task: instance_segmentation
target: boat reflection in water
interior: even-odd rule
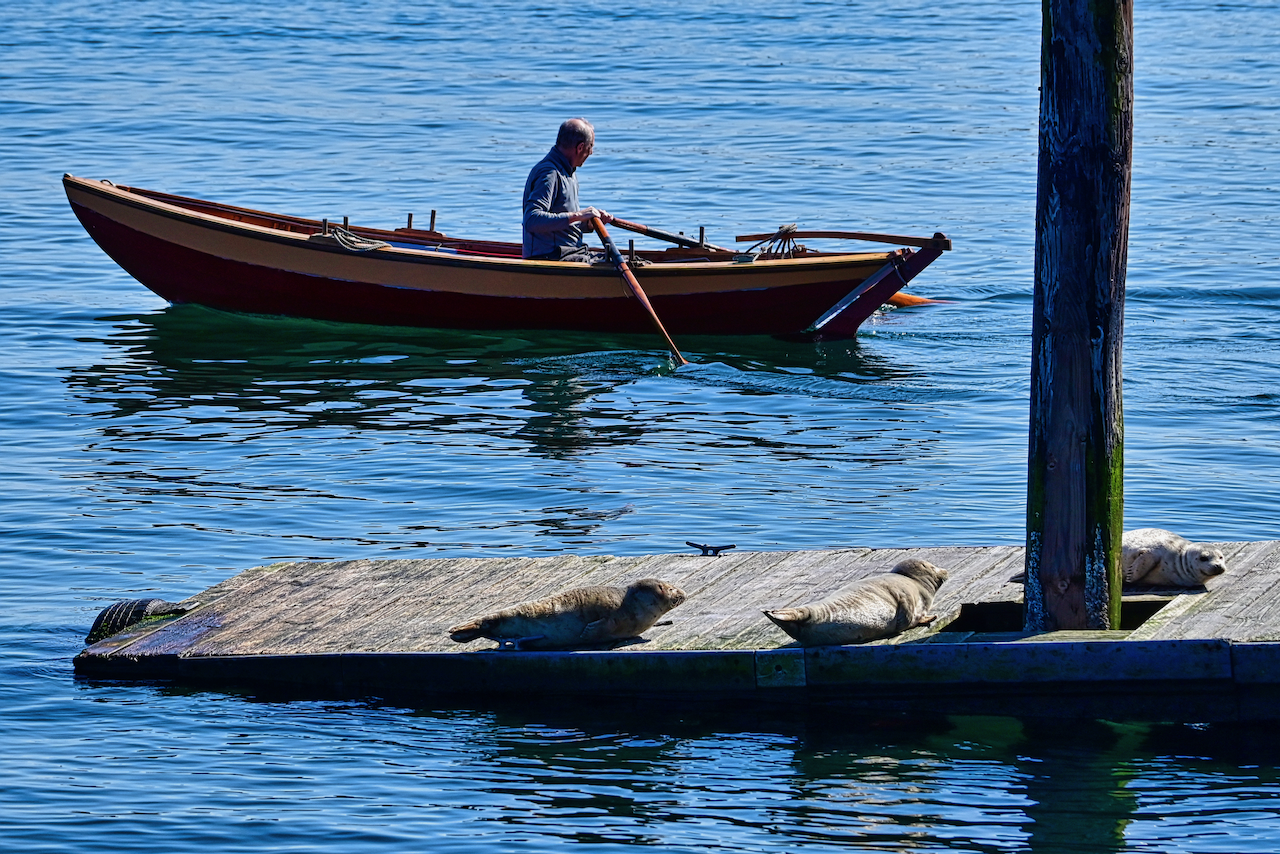
[[[652,336],[587,333],[424,330],[237,315],[181,305],[140,316],[105,318],[96,362],[66,368],[63,380],[80,406],[95,414],[82,456],[85,477],[97,484],[95,502],[130,507],[142,496],[186,495],[182,524],[307,539],[319,543],[289,554],[323,558],[381,547],[534,550],[605,528],[639,539],[621,548],[680,549],[690,537],[750,541],[741,530],[787,531],[788,542],[833,543],[846,526],[811,519],[829,504],[857,502],[860,495],[906,494],[914,474],[895,481],[874,470],[924,465],[944,452],[931,407],[900,401],[902,386],[918,383],[923,375],[853,341],[816,343],[754,338],[690,337],[699,362],[674,374]],[[775,501],[800,489],[804,497],[794,512],[806,518],[802,535],[777,517]],[[690,527],[687,510],[696,504],[723,521]],[[828,479],[836,455],[852,479]],[[336,531],[360,532],[340,547],[330,542]],[[227,506],[248,514],[233,525]],[[748,357],[728,348],[745,343]]]
[[[146,315],[110,318],[114,330],[101,341],[112,357],[96,365],[69,368],[66,381],[77,394],[126,418],[161,413],[173,418],[192,405],[257,416],[279,427],[302,429],[339,425],[371,430],[427,429],[441,432],[476,423],[479,416],[521,419],[520,435],[557,456],[579,448],[633,441],[655,422],[650,418],[627,418],[628,410],[598,402],[621,387],[670,374],[669,364],[647,335],[606,335],[571,332],[424,330],[229,314],[194,306],[176,306]],[[896,364],[852,341],[810,343],[760,336],[749,339],[748,356],[723,347],[744,340],[706,336],[690,338],[703,364],[681,372],[679,381],[707,388],[708,395],[726,387],[748,394],[790,393],[799,383],[823,381],[857,394],[861,384],[887,381],[904,382],[922,376],[916,369]],[[470,401],[455,408],[434,406],[454,398]],[[582,423],[594,417],[610,421],[586,429]]]

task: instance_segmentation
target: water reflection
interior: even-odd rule
[[[612,384],[600,380],[588,381],[580,377],[559,375],[542,370],[529,369],[526,374],[531,381],[520,389],[527,403],[527,419],[515,433],[516,437],[527,442],[549,459],[558,460],[572,458],[593,444],[605,445],[637,440],[643,433],[644,420],[631,420],[620,423],[618,419],[599,419],[600,423],[592,424],[594,412],[589,404],[596,395],[606,393]]]
[[[263,692],[238,694],[171,687],[141,690],[164,695],[156,710],[186,707],[212,731],[183,733],[218,750],[226,733],[241,733],[251,720],[255,753],[264,768],[305,755],[311,787],[343,789],[358,779],[361,796],[378,803],[386,821],[412,821],[424,809],[461,844],[497,851],[528,845],[535,851],[570,843],[660,846],[664,850],[782,851],[881,850],[1029,851],[1038,854],[1135,850],[1272,850],[1280,835],[1280,812],[1275,803],[1280,742],[1271,724],[1198,725],[1063,718],[1052,707],[1035,717],[887,713],[801,703],[725,703],[577,696],[416,708],[369,701],[318,701]],[[280,784],[276,774],[237,778],[240,804]],[[91,694],[119,692],[121,686],[81,684]],[[353,752],[347,734],[378,749]],[[136,717],[155,704],[140,702],[123,711]],[[144,731],[163,741],[163,727]]]
[[[1143,817],[1140,798],[1148,788],[1178,787],[1189,800],[1175,808],[1182,813],[1223,808],[1205,775],[1219,761],[1168,757],[1163,750],[1169,743],[1213,754],[1224,742],[1256,746],[1257,738],[1235,728],[1057,719],[948,716],[838,716],[811,710],[721,710],[717,713],[647,711],[592,721],[590,712],[532,710],[497,712],[474,736],[483,747],[484,760],[512,776],[500,791],[528,802],[535,811],[560,809],[567,824],[585,820],[614,827],[614,837],[640,843],[634,824],[664,825],[659,836],[669,843],[680,841],[683,824],[694,820],[714,827],[732,848],[781,843],[785,851],[844,846],[881,850],[961,846],[965,850],[991,852],[1015,849],[1050,854],[1063,851],[1120,852]],[[1265,752],[1251,756],[1255,761],[1276,762],[1276,738],[1268,736]],[[528,818],[507,815],[504,820],[528,827]],[[1276,776],[1270,770],[1257,779],[1274,786]]]
[[[254,553],[281,559],[309,541],[304,557],[333,557],[368,548],[454,550],[593,548],[617,553],[677,549],[692,536],[771,547],[829,546],[847,541],[851,515],[875,524],[904,517],[895,506],[937,483],[950,466],[944,422],[957,410],[939,408],[935,389],[916,390],[912,372],[851,341],[801,344],[764,338],[694,340],[688,349],[703,361],[672,374],[665,350],[649,349],[652,337],[396,329],[240,316],[181,306],[149,315],[115,318],[107,334],[84,341],[97,360],[62,372],[85,429],[73,469],[63,475],[84,484],[81,503],[92,518],[149,501],[148,527],[268,538]],[[747,354],[722,350],[731,343]]]
[[[1125,831],[1137,808],[1137,794],[1127,787],[1137,772],[1131,758],[1140,750],[1142,741],[1151,728],[1131,725],[1123,728],[1098,721],[1075,722],[1068,736],[1061,722],[1034,721],[1024,726],[1024,740],[1018,744],[1023,750],[1034,749],[1033,756],[1019,756],[1015,764],[1027,775],[1026,794],[1032,801],[1026,812],[1032,820],[1029,843],[1032,851],[1082,850],[1107,854],[1125,849]]]
[[[633,443],[662,413],[644,414],[597,402],[624,385],[671,375],[669,362],[648,336],[608,336],[557,332],[521,334],[360,326],[226,314],[194,306],[178,306],[151,314],[115,319],[111,334],[88,343],[105,345],[109,358],[92,366],[68,368],[66,383],[101,414],[123,422],[142,416],[181,416],[197,423],[234,417],[241,426],[307,429],[334,427],[363,430],[450,429],[477,421],[519,419],[512,435],[553,459],[571,456],[589,446]],[[737,395],[801,394],[814,397],[875,396],[862,386],[911,380],[917,374],[863,349],[854,341],[812,343],[755,337],[692,339],[690,345],[708,344],[699,365],[682,370],[675,382],[710,391],[730,389]],[[140,428],[118,423],[103,430],[121,435]],[[741,352],[722,349],[727,342],[740,346]]]
[[[1193,802],[1175,805],[1179,812],[1223,809],[1206,777],[1235,750],[1248,750],[1254,762],[1277,762],[1280,742],[1269,730],[1260,738],[1256,727],[1198,726],[1041,718],[833,715],[830,710],[721,710],[716,714],[659,711],[592,722],[590,712],[525,710],[495,713],[490,727],[476,733],[488,761],[524,778],[503,792],[525,795],[536,809],[567,809],[566,820],[606,815],[622,831],[640,818],[669,823],[696,820],[722,826],[736,839],[782,837],[791,850],[853,844],[861,849],[892,850],[959,844],[973,851],[1124,851],[1134,823],[1143,821],[1141,797],[1147,790],[1174,787]],[[1275,786],[1275,773],[1270,768],[1250,781]],[[562,799],[544,787],[567,786],[577,793]],[[597,786],[614,791],[608,798],[590,794]],[[1171,760],[1165,751],[1172,743],[1181,755]],[[1224,758],[1185,757],[1187,751]]]

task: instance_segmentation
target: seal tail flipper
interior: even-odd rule
[[[774,623],[785,629],[793,625],[801,622],[804,618],[804,614],[798,609],[778,609],[774,610],[764,610],[763,614]]]
[[[484,637],[485,628],[484,624],[485,620],[472,620],[472,621],[454,626],[447,630],[451,640],[460,643],[464,643]]]

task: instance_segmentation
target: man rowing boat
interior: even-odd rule
[[[594,128],[585,119],[573,118],[566,121],[560,126],[555,146],[529,173],[523,194],[523,257],[527,259],[569,261],[592,263],[600,254],[584,245],[582,223],[597,215],[606,223],[612,222],[612,217],[604,211],[591,207],[579,210],[577,171],[593,152]]]

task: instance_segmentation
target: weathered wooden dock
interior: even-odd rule
[[[1230,570],[1201,589],[1126,591],[1122,627],[1114,631],[1023,633],[1021,612],[1023,549],[1015,546],[780,552],[727,552],[716,558],[684,553],[646,556],[394,560],[284,563],[250,569],[191,598],[199,606],[179,617],[145,623],[87,647],[75,660],[76,673],[89,678],[168,680],[261,686],[293,692],[374,696],[401,695],[658,695],[706,698],[740,694],[760,699],[858,700],[879,706],[980,700],[990,709],[1006,709],[1010,697],[1022,694],[1117,698],[1155,711],[1170,707],[1154,696],[1178,697],[1192,717],[1276,717],[1273,689],[1280,689],[1280,541],[1220,543]],[[627,583],[641,577],[659,577],[683,587],[689,598],[639,641],[608,650],[541,652],[498,651],[490,640],[457,645],[446,635],[446,627],[500,608],[582,585]],[[888,640],[863,645],[801,649],[761,614],[762,609],[812,602],[860,578],[886,571],[905,556],[921,557],[951,572],[935,603],[936,623]]]

